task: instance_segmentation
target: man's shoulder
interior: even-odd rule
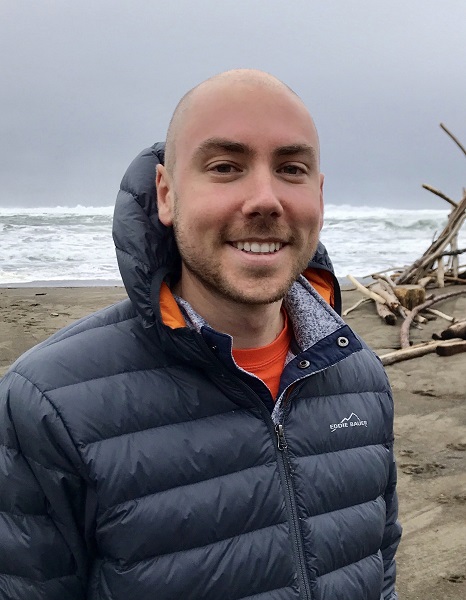
[[[24,353],[12,366],[5,377],[15,375],[27,380],[44,392],[56,388],[79,383],[93,378],[104,377],[125,368],[125,356],[132,354],[134,360],[134,347],[137,347],[137,338],[145,336],[142,322],[128,299],[91,314],[63,328],[44,341]]]

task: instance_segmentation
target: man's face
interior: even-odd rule
[[[193,289],[212,300],[224,299],[242,304],[267,304],[281,299],[315,252],[323,217],[322,176],[319,172],[318,141],[312,120],[300,100],[287,90],[269,86],[237,84],[224,87],[218,84],[211,89],[199,91],[183,117],[176,143],[176,163],[172,178],[162,168],[157,177],[159,196],[159,217],[165,225],[172,225],[182,259],[181,287],[186,298]]]

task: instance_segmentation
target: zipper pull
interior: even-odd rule
[[[275,430],[277,437],[278,443],[277,441],[277,446],[280,451],[284,451],[287,447],[287,443],[284,434],[284,429],[282,424],[278,424],[275,426]]]

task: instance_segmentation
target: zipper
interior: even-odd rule
[[[281,401],[281,406],[284,410],[285,409],[288,403],[290,395],[292,391],[296,386],[296,384],[302,380],[298,380],[289,385],[285,390],[283,393],[283,397]]]
[[[312,595],[306,571],[303,545],[300,528],[295,496],[291,479],[291,471],[287,451],[288,447],[284,432],[284,427],[282,423],[274,424],[266,407],[259,397],[246,383],[235,377],[235,383],[243,389],[246,396],[252,399],[258,407],[271,434],[277,436],[277,463],[281,481],[284,482],[286,490],[285,499],[285,504],[289,518],[291,529],[292,542],[294,545],[294,555],[296,562],[297,572],[299,585],[302,592],[300,595],[300,600],[312,600]],[[231,372],[225,373],[225,367],[218,358],[216,363],[221,366],[220,377],[231,377]],[[291,390],[297,388],[293,384],[286,395],[286,401],[288,402]],[[206,345],[209,350],[209,358],[212,356],[210,348]]]
[[[284,434],[284,429],[282,424],[278,424],[275,426],[275,430],[277,437],[277,446],[280,451],[283,451],[287,449],[287,445],[286,440]]]
[[[288,444],[285,437],[283,424],[279,423],[274,427],[277,438],[277,444],[279,459],[278,463],[286,489],[286,495],[285,502],[287,506],[290,517],[292,530],[292,539],[295,546],[295,554],[297,562],[298,575],[303,593],[301,596],[303,600],[311,600],[312,596],[306,571],[304,553],[298,516],[294,491],[292,487],[291,474],[291,470],[287,453]]]

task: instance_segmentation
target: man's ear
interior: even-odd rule
[[[320,230],[322,229],[324,221],[324,200],[323,195],[324,181],[325,177],[323,173],[320,173],[319,178],[320,176]]]
[[[156,168],[156,178],[157,198],[158,214],[159,220],[165,225],[170,227],[173,223],[173,199],[174,193],[172,189],[172,183],[171,178],[166,169],[163,165],[158,164]]]

